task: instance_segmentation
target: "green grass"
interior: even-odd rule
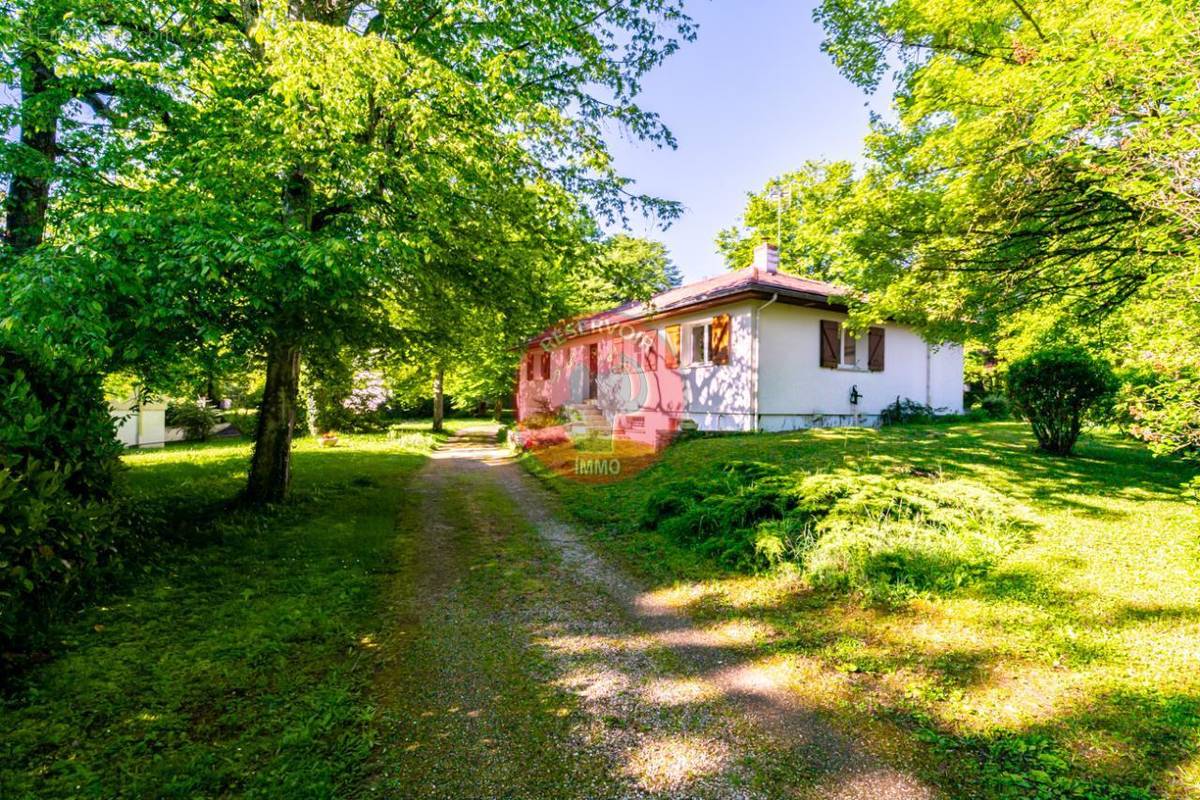
[[[849,728],[924,765],[925,777],[963,796],[1064,798],[1193,797],[1200,794],[1200,512],[1180,492],[1196,470],[1176,461],[1152,458],[1142,447],[1113,435],[1086,436],[1072,459],[1038,454],[1025,427],[1015,422],[901,427],[879,431],[846,429],[700,439],[670,447],[659,464],[626,481],[601,486],[549,478],[573,513],[601,533],[602,545],[648,579],[662,595],[706,621],[751,620],[768,625],[774,634],[749,657],[782,664],[796,675],[795,690]],[[1021,535],[986,572],[962,586],[907,594],[888,603],[874,603],[860,594],[813,590],[802,572],[785,567],[753,576],[731,570],[664,533],[644,530],[638,522],[655,491],[677,479],[718,475],[723,466],[737,460],[767,462],[795,480],[820,471],[848,478],[870,474],[907,486],[964,487],[1000,497],[1021,521]]]
[[[295,503],[267,514],[224,509],[244,483],[249,444],[225,441],[134,453],[126,457],[132,490],[162,515],[165,554],[131,589],[81,613],[78,621],[60,631],[60,654],[10,684],[0,714],[0,794],[3,798],[264,796],[297,798],[335,796],[362,782],[375,744],[370,686],[377,656],[363,644],[379,631],[380,592],[394,566],[395,516],[404,481],[422,462],[433,437],[415,433],[396,441],[380,437],[347,437],[339,447],[324,450],[311,440],[299,440],[295,455]]]

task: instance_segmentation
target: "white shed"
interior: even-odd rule
[[[138,404],[136,398],[131,398],[125,401],[110,403],[110,411],[117,424],[117,438],[127,447],[163,447],[166,440],[165,414],[166,406],[165,401],[149,401]]]

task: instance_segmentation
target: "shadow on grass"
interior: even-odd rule
[[[1196,472],[1192,466],[1153,457],[1140,446],[1104,433],[1084,437],[1074,458],[1053,458],[1037,451],[1024,425],[1006,423],[977,426],[920,426],[883,430],[830,430],[706,439],[672,447],[661,462],[634,480],[600,489],[553,483],[579,518],[617,533],[603,543],[662,589],[682,595],[679,606],[700,621],[768,622],[778,633],[769,640],[730,648],[727,655],[743,664],[783,654],[816,661],[837,685],[852,687],[837,699],[811,698],[849,726],[888,716],[936,755],[923,774],[951,790],[981,797],[1142,798],[1165,792],[1180,793],[1178,770],[1195,765],[1200,744],[1199,692],[1184,673],[1156,682],[1139,661],[1138,647],[1169,639],[1174,624],[1182,635],[1200,621],[1200,606],[1171,598],[1120,566],[1138,553],[1104,559],[1115,542],[1145,541],[1146,556],[1175,552],[1175,537],[1188,535],[1179,488]],[[883,473],[969,479],[1025,504],[1076,538],[1058,548],[1042,539],[1035,564],[1004,564],[960,588],[928,593],[894,606],[871,606],[833,594],[748,588],[756,578],[738,577],[674,551],[683,549],[636,526],[647,497],[662,483],[684,476],[714,474],[730,462],[750,458],[796,472]],[[995,719],[963,719],[956,709],[966,696],[981,703],[1016,704],[1011,720],[1000,707]],[[1095,584],[1094,570],[1111,571],[1111,584]],[[846,708],[876,708],[870,718]],[[895,681],[908,681],[914,697]]]

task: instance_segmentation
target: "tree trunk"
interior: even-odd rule
[[[294,343],[276,341],[267,353],[266,380],[262,402],[260,407],[254,449],[245,498],[250,502],[258,504],[281,502],[286,498],[290,483],[291,447],[296,411],[300,370],[300,347]]]
[[[53,71],[37,50],[23,54],[21,74],[20,144],[26,152],[25,162],[13,172],[9,192],[4,202],[5,236],[14,255],[19,255],[39,245],[44,239],[52,174],[57,152],[57,127],[61,108],[55,104],[51,110],[45,95],[54,88],[55,78]]]
[[[444,428],[443,424],[444,414],[444,393],[443,389],[444,377],[444,369],[440,366],[436,369],[433,381],[433,419],[432,430],[435,432],[442,432]]]

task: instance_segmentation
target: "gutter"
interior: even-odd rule
[[[764,310],[778,300],[780,294],[774,293],[770,299],[762,305],[754,309],[752,316],[753,320],[751,367],[751,406],[753,430],[757,431],[761,429],[759,417],[759,343],[761,328],[761,315]]]

